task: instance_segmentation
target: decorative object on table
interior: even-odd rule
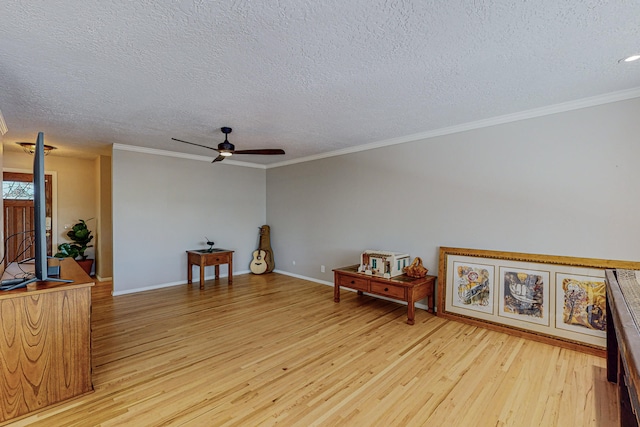
[[[366,250],[361,254],[360,261],[360,265],[358,271],[365,274],[370,275],[387,278],[398,276],[404,274],[403,269],[409,265],[409,255],[401,253],[377,250]]]
[[[172,140],[217,151],[219,154],[212,162],[212,163],[221,161],[234,154],[272,155],[284,155],[285,151],[281,149],[261,149],[239,150],[235,150],[235,146],[228,141],[228,134],[232,132],[232,128],[228,127],[222,127],[221,130],[225,135],[225,140],[215,148],[178,139],[172,137]]]
[[[640,262],[621,261],[471,249],[441,247],[439,265],[437,315],[485,327],[592,354],[603,355],[606,344],[606,303],[605,268],[625,268],[640,269]]]
[[[215,242],[212,241],[205,236],[206,244],[209,245],[208,252],[213,252],[213,247],[215,243]]]
[[[57,258],[64,258],[69,257],[74,258],[86,273],[90,275],[93,264],[93,259],[88,259],[85,251],[89,248],[94,246],[89,244],[93,239],[92,233],[89,229],[84,219],[79,219],[79,222],[73,225],[72,229],[67,232],[67,237],[72,240],[73,243],[63,243],[58,246],[58,251],[54,256]],[[90,218],[88,221],[94,218]]]
[[[404,273],[408,276],[414,278],[421,278],[426,276],[428,272],[428,269],[424,267],[422,259],[420,257],[416,257],[412,263],[408,266],[403,268]]]
[[[270,242],[270,228],[267,224],[260,227],[259,238],[259,245],[257,250],[253,252],[253,258],[250,264],[250,270],[255,274],[260,274],[272,272],[275,267],[273,253]]]

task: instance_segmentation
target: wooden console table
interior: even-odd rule
[[[48,282],[32,282],[24,288],[0,292],[1,327],[0,332],[0,380],[3,388],[0,394],[0,424],[56,403],[91,392],[93,388],[91,378],[91,288],[94,284],[92,280],[72,258],[52,261],[60,264],[60,278],[74,281],[72,283]],[[5,273],[11,273],[11,263]]]
[[[187,271],[188,283],[192,284],[192,265],[198,265],[200,269],[200,289],[204,289],[204,278],[205,266],[215,265],[215,278],[219,279],[219,266],[222,264],[228,264],[228,283],[232,285],[233,275],[233,255],[234,251],[223,249],[212,249],[211,251],[207,249],[203,249],[201,250],[190,250],[186,251],[188,256]]]
[[[640,326],[638,322],[640,318],[640,293],[637,284],[624,280],[620,280],[616,275],[621,270],[605,270],[605,279],[607,290],[607,380],[618,384],[619,413],[620,425],[624,427],[631,426],[636,426],[640,424],[640,404],[637,396],[640,391]]]
[[[415,315],[415,302],[427,297],[428,299],[428,311],[433,313],[433,303],[435,276],[427,276],[423,278],[414,278],[404,275],[398,276],[388,279],[363,274],[357,272],[358,265],[351,266],[334,269],[334,302],[340,302],[340,286],[357,290],[360,296],[365,292],[407,302],[407,323],[413,326]]]

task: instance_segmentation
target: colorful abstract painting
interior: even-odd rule
[[[580,333],[602,337],[606,337],[606,286],[603,278],[556,273],[557,300],[556,327]]]
[[[458,262],[454,262],[454,284],[453,305],[459,307],[492,314],[494,310],[493,295],[494,266]]]
[[[545,325],[549,325],[549,272],[500,267],[500,296],[499,315],[505,317]]]

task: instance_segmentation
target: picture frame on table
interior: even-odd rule
[[[462,248],[441,247],[440,251],[436,314],[441,317],[462,321],[476,325],[594,354],[603,355],[606,347],[606,312],[605,269],[610,268],[640,269],[640,263],[635,262],[486,250]]]

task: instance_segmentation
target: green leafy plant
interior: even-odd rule
[[[93,245],[88,244],[93,240],[92,232],[88,228],[85,220],[80,219],[78,223],[74,224],[71,230],[67,232],[67,237],[72,240],[73,243],[63,243],[58,246],[58,252],[53,256],[60,258],[70,257],[83,260],[88,259],[84,252]]]

